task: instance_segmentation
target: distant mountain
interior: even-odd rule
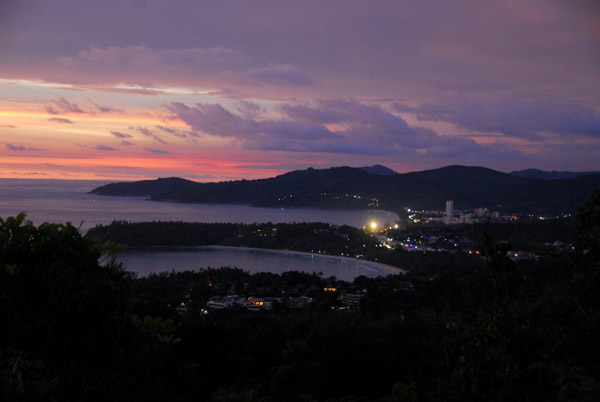
[[[364,171],[371,174],[385,176],[396,174],[399,174],[393,170],[381,165],[374,165],[372,166],[365,166],[360,169]]]
[[[176,190],[187,188],[197,183],[196,182],[176,177],[169,178],[161,178],[154,180],[149,180],[130,182],[111,183],[97,188],[91,191],[90,193],[101,195],[126,196],[151,197],[156,197],[161,195],[170,193]]]
[[[198,183],[176,178],[161,179],[150,181],[111,184],[95,189],[92,193],[103,195],[143,195],[155,200],[196,203],[248,204],[257,206],[354,209],[382,209],[398,211],[404,208],[444,209],[446,200],[453,200],[456,209],[467,209],[481,207],[494,208],[509,212],[555,213],[564,212],[573,212],[587,201],[600,185],[600,175],[593,174],[567,179],[550,180],[521,177],[480,167],[449,166],[444,168],[401,174],[380,175],[368,173],[361,168],[341,167],[293,171],[273,178],[253,180],[242,180],[214,183]]]
[[[599,171],[578,172],[564,171],[546,171],[535,169],[526,169],[524,170],[511,172],[510,174],[521,177],[528,178],[535,178],[551,180],[562,179],[568,179],[586,175],[596,174],[600,174]]]

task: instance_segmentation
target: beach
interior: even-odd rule
[[[381,263],[374,261],[366,260],[352,257],[332,255],[298,251],[288,250],[269,249],[245,247],[225,246],[216,245],[211,247],[221,249],[233,249],[253,251],[254,250],[258,251],[285,254],[303,255],[304,256],[326,258],[337,259],[351,263],[355,263],[372,268],[392,275],[409,273],[404,269]]]

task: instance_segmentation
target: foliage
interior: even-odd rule
[[[76,400],[88,393],[97,391],[112,375],[109,369],[111,360],[120,358],[121,352],[122,332],[125,326],[124,315],[127,306],[125,294],[126,276],[120,267],[112,263],[101,267],[98,262],[103,249],[97,243],[82,237],[76,228],[70,225],[43,224],[36,228],[21,214],[14,218],[0,219],[0,320],[3,324],[0,329],[1,359],[3,370],[1,381],[8,394],[27,400],[45,399],[57,393],[63,393]],[[5,369],[12,364],[12,370]]]
[[[600,190],[599,188],[585,206],[579,210],[576,217],[577,223],[577,235],[578,247],[581,251],[585,251],[589,252],[595,256],[600,258]]]
[[[458,208],[491,207],[500,203],[510,211],[549,213],[573,212],[583,199],[587,199],[600,184],[600,174],[591,174],[570,179],[550,180],[524,178],[480,167],[448,166],[443,168],[418,172],[386,175],[369,174],[360,168],[340,167],[325,169],[311,169],[289,172],[273,178],[253,180],[242,180],[213,183],[194,183],[175,178],[112,184],[95,189],[93,193],[109,195],[150,195],[153,199],[184,202],[235,204],[249,204],[262,206],[360,209],[382,208],[399,212],[406,207],[429,209],[441,208],[447,199],[453,199]]]
[[[235,268],[208,269],[197,272],[170,272],[142,278],[132,278],[110,259],[104,267],[97,262],[103,252],[99,242],[82,236],[70,225],[43,224],[36,228],[22,216],[0,220],[0,397],[4,400],[250,401],[255,402],[294,401],[356,401],[592,401],[600,391],[600,293],[600,263],[586,233],[593,233],[600,224],[596,210],[600,201],[596,197],[577,215],[579,239],[588,245],[570,253],[542,255],[538,260],[514,262],[505,255],[509,246],[484,235],[479,248],[485,259],[432,253],[424,268],[409,274],[375,278],[357,277],[352,284],[305,273],[251,274]],[[283,303],[273,310],[253,312],[240,308],[204,312],[208,298],[229,293],[281,297],[308,295],[314,300],[305,310],[286,308]],[[359,292],[364,295],[359,312],[338,311],[340,292]],[[298,241],[315,228],[310,226],[289,227],[290,241]],[[334,228],[333,235],[352,243],[353,230]],[[184,300],[189,310],[179,315],[174,308]],[[338,293],[324,292],[323,286],[336,287]],[[390,253],[389,258],[414,258],[400,254]],[[223,234],[234,228],[223,226]],[[403,286],[410,281],[415,290]]]

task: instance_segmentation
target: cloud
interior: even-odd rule
[[[147,151],[156,154],[171,154],[171,152],[158,149],[151,148],[147,147],[148,148],[143,148]]]
[[[201,66],[207,63],[220,64],[237,64],[246,60],[246,56],[240,51],[221,47],[205,48],[170,49],[158,49],[140,45],[142,46],[111,47],[103,48],[92,46],[88,49],[80,51],[76,57],[62,57],[63,65],[69,67],[88,63],[110,65],[116,68],[126,66],[139,68],[143,70],[154,65],[168,65]]]
[[[414,113],[420,121],[440,121],[449,122],[468,129],[486,133],[498,132],[511,137],[516,137],[531,140],[542,140],[541,133],[548,132],[559,134],[578,134],[584,136],[600,138],[600,114],[586,108],[573,104],[562,104],[550,101],[535,101],[523,100],[512,97],[507,97],[485,100],[462,96],[448,97],[438,104],[425,104],[415,107],[410,107],[403,104],[394,104],[394,109],[399,112],[405,112]]]
[[[121,91],[133,93],[138,93],[142,91],[147,94],[157,94],[155,90],[148,92],[143,88],[154,83],[158,86],[183,85],[193,82],[211,82],[211,77],[216,78],[244,69],[248,59],[243,52],[233,49],[221,47],[201,48],[197,47],[189,48],[155,48],[142,45],[137,46],[112,46],[104,48],[93,46],[80,51],[74,56],[60,57],[58,64],[62,69],[54,72],[54,77],[60,81],[82,84],[107,84],[118,90],[121,84],[138,84],[142,88],[125,88]]]
[[[0,125],[0,128],[17,128],[16,126],[12,125],[8,124],[10,125]]]
[[[207,92],[205,95],[212,96],[217,96],[224,97],[229,96],[234,94],[234,91],[228,88],[220,88],[222,89]]]
[[[116,131],[111,131],[110,133],[114,136],[121,139],[128,138],[132,138],[132,135],[123,133]]]
[[[240,114],[252,117],[256,117],[265,112],[260,106],[255,103],[248,101],[242,100],[237,101],[237,110]]]
[[[93,148],[100,151],[118,151],[118,149],[109,146],[103,145],[98,145]]]
[[[173,113],[196,131],[231,139],[247,149],[288,151],[297,152],[320,152],[336,154],[375,155],[422,155],[427,153],[442,158],[456,157],[460,155],[481,154],[494,155],[500,158],[513,158],[521,155],[520,150],[505,143],[495,143],[491,145],[482,145],[467,137],[448,135],[440,135],[430,129],[422,127],[411,127],[403,118],[376,104],[365,104],[352,99],[348,100],[330,99],[316,102],[312,104],[288,104],[280,105],[279,109],[284,115],[278,118],[264,119],[256,119],[247,115],[233,113],[217,104],[196,104],[193,108],[180,103],[171,103],[170,108]],[[340,127],[335,133],[326,125],[334,123]]]
[[[64,118],[49,118],[46,120],[53,122],[55,122],[65,124],[73,124],[74,122],[68,119]]]
[[[131,142],[130,141],[122,140],[121,140],[120,145],[125,146],[132,146],[135,144]]]
[[[194,107],[189,107],[181,103],[171,103],[170,109],[175,115],[197,131],[201,131],[211,135],[234,138],[243,142],[260,141],[268,141],[277,138],[295,140],[299,139],[319,141],[323,139],[339,137],[324,126],[309,124],[299,121],[275,120],[256,120],[250,117],[235,115],[218,104],[198,104]]]
[[[142,95],[151,96],[162,95],[167,92],[154,88],[150,88],[133,86],[129,87],[117,86],[106,86],[86,85],[86,89],[97,92],[104,93],[115,93],[131,95]],[[123,111],[119,110],[121,113],[125,113]],[[111,110],[117,110],[116,108]]]
[[[307,74],[298,68],[288,64],[272,64],[271,66],[249,69],[244,75],[248,83],[253,83],[266,84],[276,86],[308,86],[314,84],[314,80]]]
[[[189,179],[214,179],[218,177],[211,174],[201,174],[203,175],[193,174],[183,173],[179,176],[185,177]]]
[[[40,151],[44,149],[28,146],[22,145],[18,145],[6,143],[5,146],[7,150],[14,151]]]
[[[73,113],[88,113],[81,108],[75,103],[68,102],[64,97],[60,97],[59,99],[53,102],[56,107],[48,106],[45,107],[46,112],[50,114]]]
[[[67,166],[54,164],[50,163],[42,163],[39,165],[54,168],[67,168]]]
[[[88,102],[92,104],[99,112],[106,113],[114,111],[120,111],[122,114],[122,111],[116,109],[111,107],[99,105],[90,99],[88,99]]]
[[[45,110],[48,114],[58,114],[62,113],[60,111],[56,109],[51,106],[47,106],[46,105]]]
[[[158,125],[156,127],[166,132],[178,137],[183,138],[187,138],[192,137],[197,138],[201,136],[199,134],[192,131],[178,130]]]
[[[310,166],[314,166],[314,163],[292,162],[288,162],[284,163],[271,163],[249,164],[238,165],[234,168],[244,169],[275,170],[277,169],[292,170],[304,169]]]
[[[138,127],[135,129],[145,136],[152,139],[154,141],[161,144],[168,144],[168,142],[167,142],[150,130],[146,128],[142,127]]]

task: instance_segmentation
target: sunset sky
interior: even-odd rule
[[[382,164],[402,173],[456,164],[483,166],[506,172],[528,168],[581,171],[600,170],[600,4],[597,0],[533,1],[497,0],[316,1],[86,0],[8,0],[0,2],[0,177],[123,180],[178,176],[200,181],[216,181],[268,177],[297,169]]]

